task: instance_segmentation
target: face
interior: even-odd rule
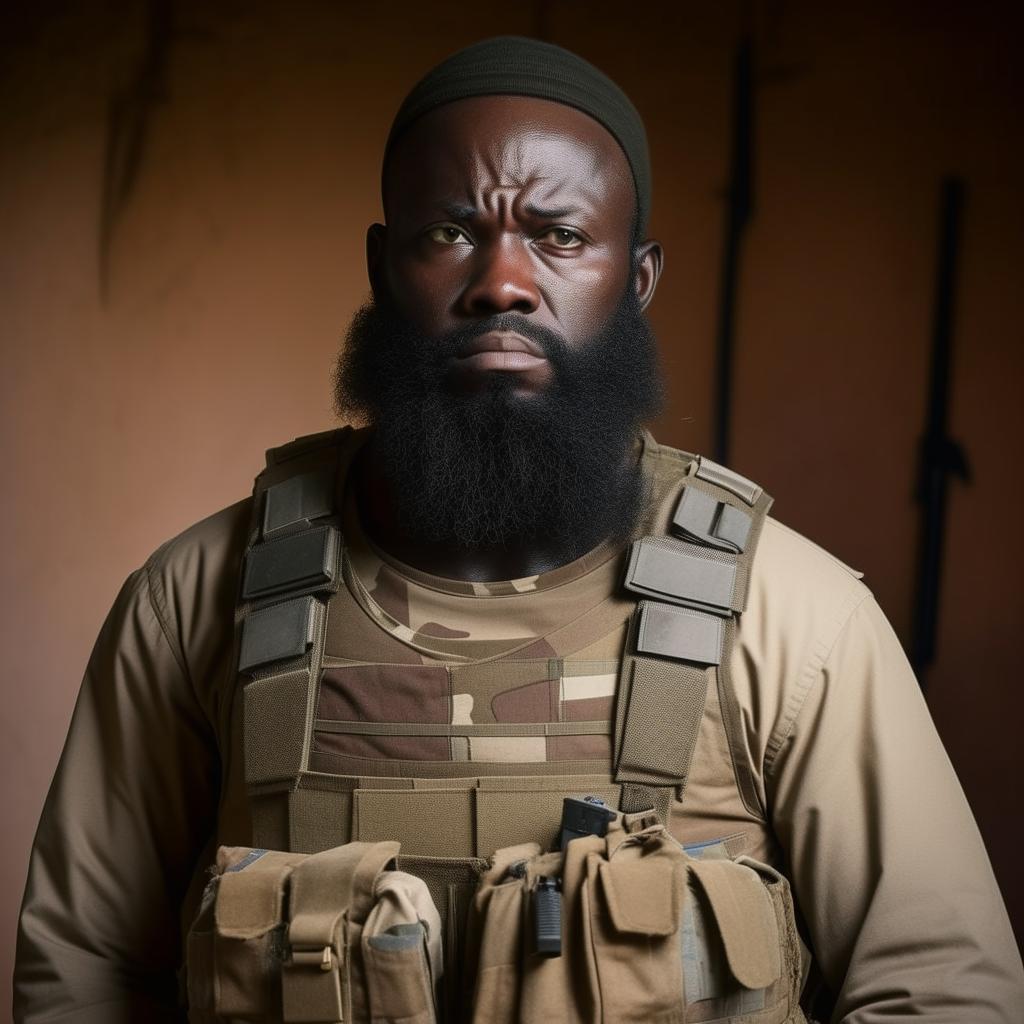
[[[524,98],[493,97],[455,102],[421,119],[399,143],[384,177],[387,226],[375,225],[368,234],[368,255],[375,298],[354,317],[336,372],[336,404],[341,416],[373,425],[374,463],[387,478],[396,514],[408,536],[464,548],[515,544],[527,538],[556,538],[565,552],[583,551],[601,538],[628,532],[634,519],[640,480],[629,464],[640,425],[658,411],[661,389],[654,339],[643,312],[661,268],[658,243],[634,244],[635,191],[626,159],[612,137],[591,118],[557,104]]]
[[[443,106],[420,118],[397,143],[388,164],[384,185],[387,228],[375,224],[368,235],[368,262],[375,295],[386,294],[402,317],[425,336],[438,338],[459,332],[464,344],[448,361],[452,386],[466,390],[482,387],[493,374],[505,374],[514,392],[540,392],[552,383],[552,365],[545,355],[546,342],[554,336],[569,350],[586,346],[618,307],[627,288],[634,289],[642,309],[651,298],[661,265],[661,248],[652,241],[633,253],[636,196],[628,161],[614,138],[593,118],[562,104],[529,97],[492,96],[467,99]]]

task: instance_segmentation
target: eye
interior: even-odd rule
[[[450,245],[462,243],[469,243],[469,239],[463,230],[451,224],[442,224],[429,229],[428,233],[428,238],[433,241],[443,245]]]
[[[565,249],[570,249],[579,247],[583,244],[583,240],[579,234],[571,229],[560,227],[549,228],[539,239],[546,240],[556,248]]]

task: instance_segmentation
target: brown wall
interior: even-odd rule
[[[148,117],[135,182],[112,224],[106,261],[100,259],[105,164],[113,96],[124,119],[145,51],[146,7],[115,2],[85,17],[75,4],[50,4],[50,14],[10,16],[0,67],[0,336],[3,340],[2,411],[8,461],[2,508],[5,565],[0,622],[7,665],[2,726],[5,826],[0,844],[0,986],[6,986],[28,847],[92,640],[121,580],[163,539],[247,492],[265,447],[332,424],[328,377],[341,331],[366,292],[362,232],[378,216],[377,163],[391,114],[415,76],[456,47],[493,32],[543,33],[599,63],[627,88],[649,123],[656,185],[653,230],[667,246],[667,271],[653,309],[673,393],[658,436],[695,451],[711,445],[711,376],[727,147],[730,63],[740,24],[739,3],[635,5],[556,0],[533,9],[492,3],[415,5],[317,4],[174,5],[176,23]],[[957,311],[952,427],[970,453],[975,483],[951,494],[939,656],[928,691],[935,718],[972,801],[1020,933],[1024,890],[1012,867],[1022,837],[1014,795],[1022,769],[1015,643],[1021,616],[1020,464],[1024,424],[1019,296],[1024,255],[1023,157],[1016,135],[1023,85],[1010,48],[1021,27],[1007,4],[866,3],[825,7],[804,1],[753,7],[760,66],[756,216],[744,255],[739,320],[734,465],[773,491],[778,515],[862,570],[903,637],[909,629],[916,520],[911,498],[915,446],[923,416],[939,179],[950,170],[966,175],[970,187]]]

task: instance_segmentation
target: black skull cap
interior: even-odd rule
[[[503,36],[481,40],[453,54],[429,71],[405,97],[392,124],[384,152],[384,168],[397,139],[419,118],[437,107],[465,98],[489,95],[524,95],[555,101],[578,109],[599,122],[618,142],[630,165],[635,185],[639,227],[645,231],[651,203],[651,172],[646,132],[640,115],[623,90],[597,67],[570,51],[553,44],[525,37]]]

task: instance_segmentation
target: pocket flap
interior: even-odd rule
[[[721,938],[730,970],[735,979],[746,988],[754,990],[768,987],[780,977],[782,968],[780,937],[770,895],[756,870],[729,860],[690,860],[689,870],[699,882],[710,904]]]
[[[249,939],[261,936],[282,922],[283,898],[287,879],[298,857],[274,851],[253,851],[259,857],[247,858],[238,865],[226,869],[218,878],[214,917],[218,934],[226,938]]]
[[[651,936],[670,936],[676,932],[680,923],[682,887],[679,863],[665,858],[654,858],[646,861],[599,861],[598,872],[605,899],[615,928],[621,933]]]

